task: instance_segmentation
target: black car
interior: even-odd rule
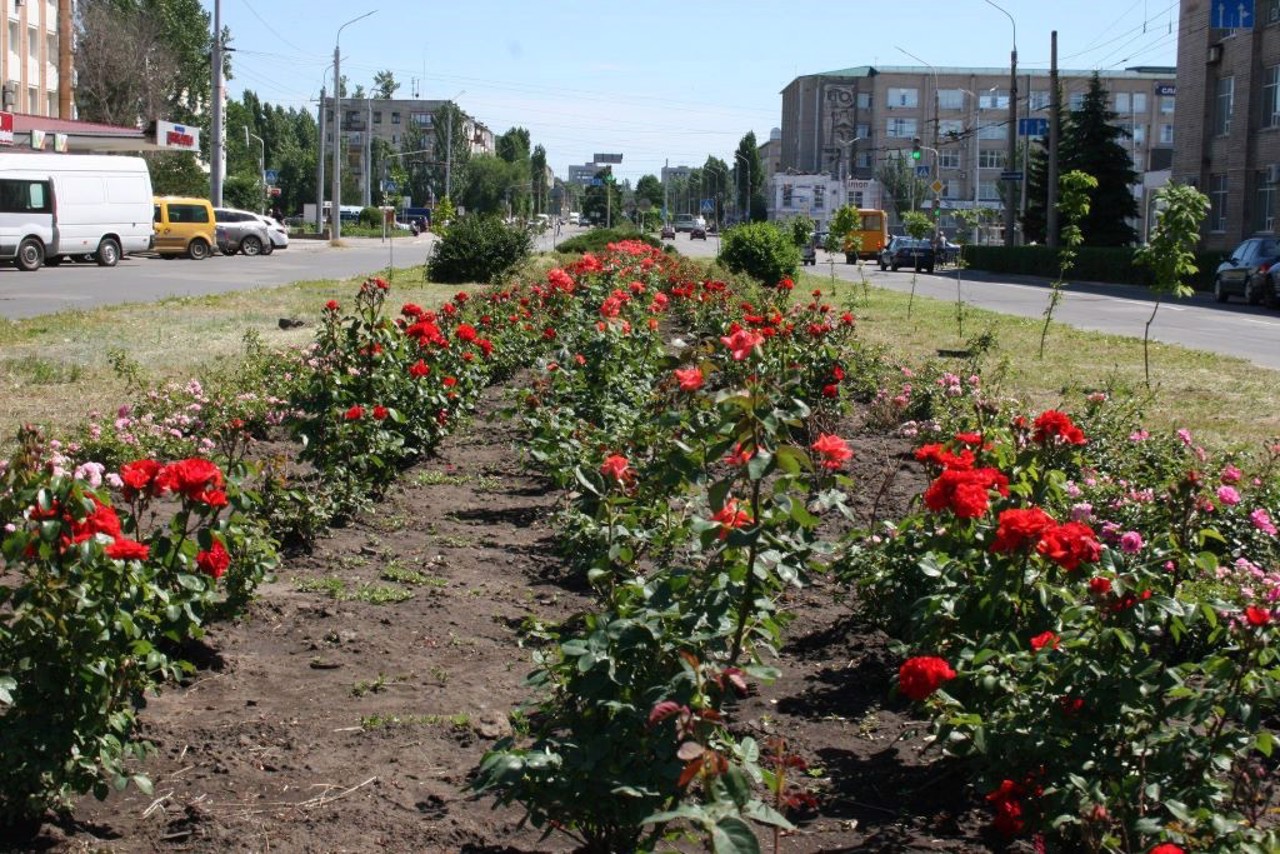
[[[662,225],[660,236],[662,240],[674,240],[676,235],[676,229],[669,223]]]
[[[1219,302],[1227,302],[1230,296],[1241,296],[1249,303],[1254,305],[1264,301],[1266,285],[1271,284],[1274,292],[1274,283],[1269,275],[1258,275],[1262,266],[1271,264],[1280,254],[1280,241],[1271,237],[1253,237],[1245,240],[1234,249],[1230,256],[1217,267],[1214,282],[1214,297]]]
[[[690,230],[690,240],[696,239],[707,240],[707,233],[706,226],[695,224]]]
[[[1280,255],[1263,263],[1254,274],[1251,282],[1246,289],[1246,298],[1259,300],[1271,308],[1280,307]]]
[[[912,267],[918,272],[923,271],[929,273],[934,273],[936,259],[934,245],[928,240],[895,235],[881,252],[878,263],[881,270],[889,269],[896,272],[900,267]]]

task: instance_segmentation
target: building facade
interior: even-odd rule
[[[908,156],[917,138],[926,149],[921,165],[928,174],[921,176],[941,183],[940,204],[944,209],[1003,208],[1001,173],[1025,171],[1025,163],[1008,164],[1009,70],[997,68],[859,67],[797,77],[782,92],[781,169],[862,179],[872,179],[887,158]],[[1173,156],[1175,70],[1171,68],[1136,68],[1099,75],[1119,124],[1128,132],[1126,143],[1138,173],[1168,168]],[[1046,132],[1050,100],[1048,71],[1018,72],[1019,145]],[[1089,85],[1092,71],[1059,71],[1066,110],[1078,108]]]
[[[73,118],[74,109],[71,101],[70,0],[0,0],[5,11],[6,27],[0,31],[0,77],[3,81],[2,107],[4,111],[39,116]]]
[[[1182,0],[1179,19],[1177,148],[1172,167],[1173,181],[1196,186],[1210,198],[1211,210],[1201,230],[1204,249],[1228,251],[1244,238],[1255,233],[1275,234],[1277,186],[1280,182],[1280,0],[1249,0],[1253,18],[1239,19],[1245,5],[1229,7],[1236,20],[1213,20],[1211,0]],[[1250,28],[1216,26],[1222,24],[1250,23]]]

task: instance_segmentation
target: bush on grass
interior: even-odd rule
[[[800,252],[790,235],[773,223],[763,222],[735,226],[724,233],[720,259],[722,264],[731,271],[745,273],[767,285],[773,285],[785,278],[793,277],[800,262]]]
[[[532,237],[523,229],[506,226],[498,217],[467,215],[458,219],[435,245],[429,264],[428,274],[430,281],[442,283],[494,282],[516,267],[530,255],[532,247]]]

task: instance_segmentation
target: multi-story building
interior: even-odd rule
[[[1177,95],[1179,104],[1172,177],[1177,182],[1195,185],[1210,198],[1211,210],[1201,230],[1205,249],[1228,251],[1249,234],[1276,232],[1277,186],[1280,182],[1280,0],[1249,0],[1248,4],[1212,4],[1207,0],[1182,0],[1179,21]],[[1214,18],[1212,6],[1226,18]]]
[[[2,109],[6,111],[38,116],[74,118],[71,97],[71,62],[70,45],[71,3],[67,0],[0,0],[5,11],[6,27],[0,31],[0,77],[3,81]]]
[[[886,158],[907,156],[917,139],[928,150],[922,161],[930,179],[941,183],[940,202],[943,209],[1002,208],[1001,172],[1025,171],[1023,163],[1008,164],[1009,69],[860,66],[795,78],[782,92],[781,169],[865,179],[873,178]],[[1111,97],[1111,107],[1129,135],[1125,140],[1138,173],[1168,168],[1173,155],[1175,69],[1143,67],[1100,74],[1100,81]],[[1039,136],[1047,127],[1050,92],[1047,70],[1019,71],[1017,92],[1020,142]],[[1079,108],[1093,71],[1059,71],[1066,109]]]

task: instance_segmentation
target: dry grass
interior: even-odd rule
[[[108,355],[116,350],[141,368],[147,383],[188,379],[234,364],[243,351],[246,333],[256,332],[268,348],[302,347],[312,339],[322,306],[330,298],[349,302],[360,279],[299,282],[288,286],[49,315],[15,322],[0,321],[0,442],[9,442],[22,422],[57,427],[78,422],[91,412],[110,412],[126,400],[124,380],[112,370]],[[979,335],[988,334],[993,344],[983,358],[984,376],[1031,407],[1070,402],[1085,390],[1105,389],[1116,395],[1145,397],[1141,340],[1080,331],[1056,323],[1050,330],[1045,359],[1037,358],[1041,321],[1004,316],[966,306],[963,336],[957,330],[954,302],[916,298],[907,318],[907,295],[837,281],[835,299],[853,304],[862,338],[909,362],[968,347]],[[1280,435],[1280,374],[1238,360],[1161,344],[1151,345],[1154,390],[1147,407],[1149,425],[1158,428],[1189,427],[1199,439],[1221,447],[1255,444]],[[449,299],[460,287],[423,283],[421,267],[394,271],[392,304],[413,301],[430,307]],[[810,274],[800,287],[832,289],[831,279]],[[279,318],[298,318],[307,325],[296,329],[280,330]],[[965,360],[952,358],[957,370]]]

